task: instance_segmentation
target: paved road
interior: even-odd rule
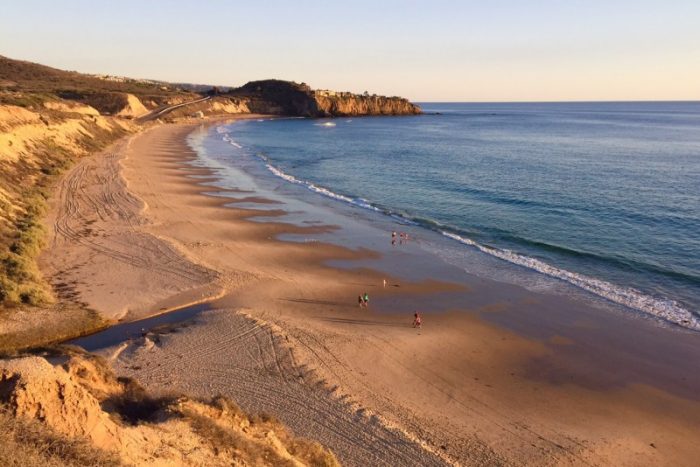
[[[206,97],[178,104],[160,107],[137,119],[140,122],[144,122],[159,118],[168,113],[178,108],[189,105],[194,104],[205,101],[211,99],[211,95]]]

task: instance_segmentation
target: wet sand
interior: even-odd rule
[[[531,293],[522,288],[448,271],[444,275],[419,252],[392,276],[361,264],[403,262],[383,249],[277,240],[292,235],[324,239],[324,232],[337,232],[344,226],[290,222],[287,209],[258,194],[228,190],[225,197],[208,195],[216,178],[210,170],[189,166],[195,155],[184,143],[193,126],[175,125],[154,128],[115,149],[113,159],[103,155],[88,161],[78,182],[69,182],[57,205],[56,238],[47,269],[54,279],[61,275],[75,296],[111,317],[132,319],[196,301],[211,301],[215,311],[202,313],[189,325],[165,336],[158,333],[106,351],[117,368],[156,388],[184,390],[202,395],[229,394],[245,408],[274,414],[301,434],[322,440],[348,465],[389,464],[400,458],[403,465],[451,462],[468,465],[498,464],[693,465],[700,452],[700,376],[698,335],[611,313],[563,298]],[[421,331],[411,328],[412,307],[427,311]],[[367,290],[372,298],[369,309],[357,307],[357,294]],[[409,270],[411,266],[435,272],[440,279],[430,280]],[[102,169],[115,181],[99,184]],[[262,219],[254,207],[266,208]]]

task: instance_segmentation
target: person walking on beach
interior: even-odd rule
[[[364,301],[362,296],[360,295],[358,295],[358,303],[360,308],[362,308],[364,305]]]
[[[413,327],[416,328],[420,329],[422,325],[421,318],[418,312],[415,312],[414,315]]]
[[[369,301],[369,297],[367,293],[368,292],[365,292],[362,298],[363,298],[364,306],[367,307],[368,307]]]
[[[395,245],[396,241],[396,231],[392,231],[391,237],[391,241],[392,245]]]

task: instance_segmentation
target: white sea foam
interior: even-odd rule
[[[700,320],[689,311],[675,301],[667,299],[660,299],[649,296],[633,288],[615,285],[605,281],[565,270],[548,264],[540,260],[519,254],[506,249],[489,248],[472,240],[450,232],[439,231],[444,236],[473,247],[483,252],[514,264],[534,270],[551,277],[562,280],[613,302],[654,316],[684,327],[700,331]]]
[[[262,155],[258,155],[265,163],[266,168],[274,175],[289,182],[303,186],[309,190],[330,198],[363,208],[378,212],[382,211],[371,204],[366,200],[362,198],[353,198],[340,194],[334,192],[326,188],[314,184],[310,182],[298,179],[293,176],[286,173],[269,163],[266,157]]]
[[[336,125],[336,123],[332,122],[324,122],[322,123],[317,123],[313,124],[316,126],[325,127],[335,127]]]
[[[228,142],[230,144],[237,148],[242,149],[242,146],[230,137],[228,133],[223,136],[223,140]]]

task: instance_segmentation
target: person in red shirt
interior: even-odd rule
[[[422,322],[421,323],[421,318],[418,312],[415,312],[414,315],[413,327],[416,328],[421,328]]]

